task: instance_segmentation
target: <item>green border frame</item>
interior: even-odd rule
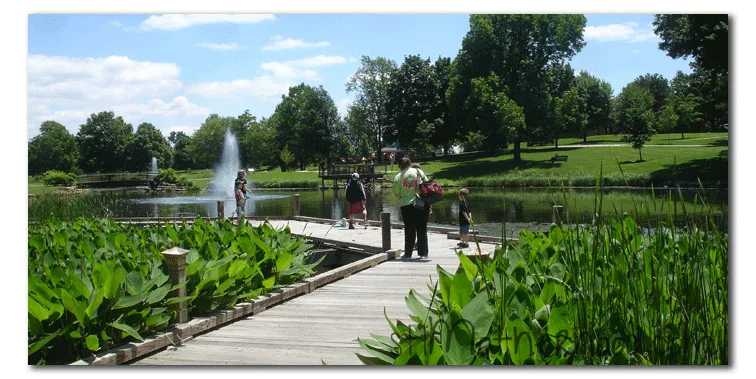
[[[436,10],[443,11],[484,11],[527,10],[542,11],[555,10],[608,11],[613,12],[659,10],[729,10],[737,13],[740,25],[739,36],[740,66],[738,75],[740,90],[736,95],[740,102],[738,116],[739,136],[736,141],[740,153],[738,157],[739,167],[731,166],[730,173],[740,177],[739,194],[732,193],[731,199],[739,202],[738,234],[739,282],[739,298],[735,299],[740,305],[739,320],[740,336],[738,377],[745,374],[745,332],[744,328],[745,304],[744,249],[745,193],[745,106],[744,102],[745,88],[745,11],[742,2],[739,8],[711,8],[712,2],[694,1],[668,1],[662,2],[645,0],[632,3],[632,8],[605,8],[606,1],[591,0],[568,4],[552,0],[528,8],[506,7],[507,3],[490,0],[477,0],[465,3],[467,7],[459,7],[459,3],[422,0],[410,4],[401,0],[392,0],[356,5],[353,1],[335,0],[318,3],[322,8],[312,8],[313,3],[306,0],[292,0],[269,3],[248,3],[240,1],[226,2],[225,7],[207,8],[207,3],[199,1],[183,2],[160,2],[161,7],[156,7],[156,2],[140,0],[129,2],[126,8],[103,8],[102,3],[89,0],[80,0],[63,5],[44,0],[37,3],[35,8],[24,8],[24,18],[18,17],[18,8],[4,6],[3,21],[0,26],[10,38],[6,50],[10,52],[2,64],[8,68],[4,73],[7,86],[3,94],[5,107],[14,111],[0,151],[6,163],[6,169],[11,177],[21,177],[19,165],[24,171],[24,181],[20,183],[13,179],[13,184],[0,188],[4,198],[9,199],[6,209],[7,214],[3,221],[3,236],[11,248],[6,250],[5,255],[10,261],[10,268],[1,279],[13,307],[11,312],[2,312],[2,318],[10,328],[6,328],[6,341],[2,346],[2,365],[17,373],[14,368],[22,358],[25,376],[31,375],[25,370],[26,352],[21,347],[20,336],[24,328],[15,329],[25,322],[25,297],[25,254],[18,254],[26,249],[25,230],[26,199],[25,132],[24,96],[18,96],[18,91],[23,93],[25,84],[23,70],[18,60],[11,59],[14,55],[13,51],[25,51],[25,21],[28,11],[62,10],[73,12],[84,10],[128,11],[191,10],[218,10],[303,11],[349,10],[370,12],[387,10],[408,11]],[[374,369],[369,375],[391,375],[390,371],[377,374]],[[355,368],[354,375],[360,375],[359,369]],[[483,371],[481,375],[491,375],[491,372]],[[616,375],[624,375],[620,368]],[[417,371],[419,375],[433,375]],[[18,204],[22,195],[23,203]],[[268,376],[263,372],[258,376]]]

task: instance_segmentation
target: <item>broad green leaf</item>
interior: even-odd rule
[[[77,293],[76,296],[81,296],[85,298],[89,298],[91,294],[90,290],[78,276],[72,272],[69,272],[68,281],[71,285],[70,289],[75,289]]]
[[[79,323],[80,325],[84,325],[85,319],[84,320],[85,312],[85,307],[70,294],[66,290],[61,288],[61,299],[66,310],[73,314]]]
[[[123,297],[119,297],[112,309],[118,309],[127,308],[133,306],[146,300],[150,294],[146,293],[136,295]]]
[[[427,318],[429,311],[428,306],[421,303],[417,298],[414,289],[411,289],[409,293],[405,298],[405,302],[407,306],[413,314],[421,320],[425,320]]]
[[[85,311],[89,318],[93,318],[97,310],[102,303],[104,296],[104,288],[98,288],[93,294],[90,299],[90,302],[88,306]]]
[[[141,272],[135,270],[129,273],[126,277],[126,289],[129,294],[134,295],[141,293],[143,291],[144,279]]]
[[[47,319],[50,315],[49,311],[37,302],[31,297],[28,297],[28,313],[39,321],[43,321]]]
[[[146,299],[147,304],[154,304],[162,300],[167,296],[170,291],[170,284],[165,284],[163,286],[151,291],[148,295]]]
[[[268,278],[263,280],[262,283],[264,288],[272,288],[275,283],[275,277],[272,276]]]
[[[463,267],[468,280],[471,280],[476,277],[478,273],[478,269],[476,265],[464,254],[463,254],[461,250],[457,250],[456,253],[460,262],[462,267]]]
[[[114,322],[109,324],[107,324],[115,328],[125,332],[132,337],[136,339],[141,341],[143,339],[134,328],[128,325],[120,323]]]
[[[276,263],[276,271],[279,272],[283,271],[287,269],[291,266],[292,259],[292,255],[290,253],[286,252],[281,252],[283,253],[278,254],[276,258],[275,265]]]
[[[28,355],[32,355],[33,354],[46,345],[51,341],[65,332],[58,331],[48,335],[42,339],[34,343],[28,350]]]
[[[93,351],[97,351],[100,349],[99,340],[97,336],[95,335],[88,335],[86,339],[86,345],[89,350],[95,352]]]
[[[551,340],[556,345],[565,348],[571,347],[574,343],[574,333],[572,319],[568,309],[563,305],[559,304],[551,309],[547,325],[547,330]]]
[[[507,324],[507,348],[510,354],[511,359],[515,365],[520,365],[525,364],[528,359],[534,359],[536,352],[535,339],[527,325],[520,319],[509,320]]]
[[[29,237],[29,246],[33,247],[35,249],[40,252],[44,251],[45,247],[45,243],[43,235],[35,234]]]
[[[476,343],[482,339],[488,336],[490,327],[493,321],[495,314],[495,310],[489,300],[488,293],[484,291],[480,293],[467,304],[460,312],[461,316],[467,321],[474,326],[473,333],[473,338]]]
[[[465,307],[470,300],[473,292],[472,282],[467,277],[463,268],[459,267],[454,277],[452,286],[450,290],[450,304],[456,309],[460,310]]]

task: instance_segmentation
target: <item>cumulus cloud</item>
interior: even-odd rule
[[[185,87],[179,79],[180,71],[176,64],[133,60],[127,57],[113,56],[102,58],[79,58],[39,55],[28,55],[28,119],[30,136],[38,132],[39,123],[48,120],[54,120],[68,127],[72,133],[78,132],[78,126],[84,123],[91,114],[103,111],[113,111],[130,123],[153,122],[157,127],[161,119],[169,117],[174,124],[177,119],[200,119],[211,113],[211,109],[193,103],[180,93]]]
[[[212,50],[245,50],[248,48],[245,46],[241,46],[235,43],[227,43],[215,44],[206,42],[202,42],[194,45],[196,47],[206,48]]]
[[[326,41],[316,42],[306,42],[300,39],[287,38],[277,35],[272,38],[274,43],[265,46],[261,49],[268,51],[278,50],[300,48],[308,48],[315,47],[330,46],[330,42]]]
[[[587,40],[594,40],[600,42],[616,41],[635,42],[654,42],[658,41],[658,37],[654,33],[650,25],[643,29],[638,22],[629,22],[622,24],[612,24],[597,26],[589,26],[584,28],[584,38]]]
[[[220,81],[197,83],[186,88],[187,93],[209,98],[234,99],[251,96],[258,99],[274,102],[280,101],[281,96],[288,93],[289,87],[308,80],[312,81],[321,80],[317,72],[311,68],[349,62],[346,58],[339,56],[329,56],[319,55],[319,56],[297,60],[281,62],[265,62],[260,66],[266,73],[252,79],[239,79],[231,81]]]
[[[170,31],[178,30],[197,25],[217,24],[221,23],[244,24],[254,24],[269,20],[275,20],[274,14],[165,14],[158,16],[152,15],[140,25],[140,29],[149,31],[155,29]]]

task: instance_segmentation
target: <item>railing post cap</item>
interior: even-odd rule
[[[183,256],[188,254],[189,250],[177,247],[173,247],[169,249],[162,252],[160,253],[167,256]]]

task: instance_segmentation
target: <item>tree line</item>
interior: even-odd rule
[[[446,155],[455,144],[467,151],[485,151],[495,155],[511,148],[515,161],[520,163],[521,144],[558,146],[560,137],[599,134],[623,134],[640,153],[645,141],[659,131],[680,132],[728,130],[728,15],[656,15],[652,26],[660,39],[659,47],[673,58],[692,58],[690,75],[679,71],[672,80],[650,73],[637,77],[615,96],[609,83],[586,72],[574,72],[569,60],[584,47],[583,32],[587,21],[583,15],[471,14],[470,27],[455,58],[439,57],[435,60],[409,54],[400,65],[388,58],[362,56],[359,69],[346,82],[346,91],[355,97],[344,118],[340,117],[333,99],[323,87],[300,84],[290,88],[269,118],[258,119],[247,111],[236,117],[209,116],[192,135],[173,131],[166,139],[152,123],[141,123],[136,129],[109,110],[91,115],[74,136],[56,121],[43,121],[39,134],[29,142],[29,175],[36,175],[52,169],[67,172],[147,171],[154,155],[162,168],[189,169],[211,168],[219,162],[226,128],[231,129],[238,139],[242,164],[247,167],[294,169],[347,156],[368,156],[373,153],[381,160],[381,148],[396,145],[414,154],[425,155],[441,150]]]

